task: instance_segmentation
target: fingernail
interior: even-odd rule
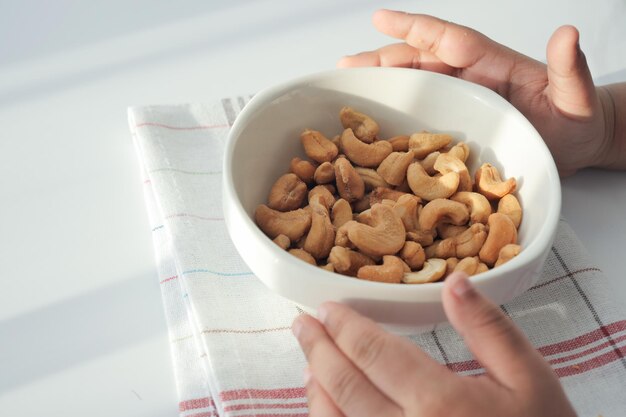
[[[317,318],[321,323],[325,323],[326,318],[328,313],[327,308],[323,303],[318,309],[317,312]]]
[[[296,338],[299,338],[299,336],[301,332],[303,324],[302,325],[301,315],[294,320],[294,321],[292,325],[292,332]]]
[[[461,298],[465,297],[474,290],[474,288],[471,282],[468,277],[462,277],[464,278],[459,278],[452,289],[453,293],[458,297]]]
[[[308,366],[304,368],[303,375],[303,380],[304,386],[307,386],[310,380],[312,375],[309,367]]]

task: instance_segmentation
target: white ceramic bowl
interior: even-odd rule
[[[334,70],[303,77],[265,90],[257,94],[242,111],[231,130],[224,161],[223,205],[228,231],[241,256],[258,278],[276,293],[293,301],[308,311],[313,311],[326,299],[344,302],[393,331],[407,333],[429,330],[435,324],[446,320],[441,301],[442,283],[414,285],[390,284],[365,281],[332,273],[310,265],[281,250],[253,222],[253,213],[258,204],[265,203],[271,186],[279,176],[287,172],[291,158],[295,156],[305,157],[299,136],[304,127],[315,129],[331,137],[343,131],[338,116],[341,107],[348,105],[373,117],[381,127],[379,136],[383,138],[425,130],[451,133],[455,139],[467,142],[472,150],[468,164],[471,174],[483,162],[491,162],[506,177],[515,177],[518,182],[518,196],[525,212],[519,232],[519,242],[524,248],[518,257],[495,269],[471,278],[475,285],[496,303],[505,303],[531,287],[538,279],[554,238],[559,217],[561,197],[559,178],[551,154],[532,125],[508,102],[488,89],[454,78],[424,71],[394,68],[359,68]]]

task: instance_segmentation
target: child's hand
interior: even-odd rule
[[[404,338],[387,333],[370,320],[363,317],[347,307],[334,303],[324,304],[319,311],[319,321],[305,314],[294,320],[293,329],[309,363],[307,389],[311,417],[392,417],[396,416],[447,417],[497,416],[576,417],[564,394],[556,377],[548,365],[524,336],[502,312],[473,288],[463,273],[455,273],[446,278],[443,295],[444,308],[451,323],[463,337],[469,348],[488,373],[478,377],[461,377],[439,364]]]
[[[444,73],[483,85],[495,91],[509,101],[525,115],[540,133],[553,155],[561,175],[569,175],[581,168],[590,166],[607,167],[614,165],[613,136],[613,103],[609,94],[602,88],[595,89],[584,55],[578,45],[579,32],[572,26],[561,27],[554,33],[547,46],[547,66],[497,43],[477,31],[425,15],[416,15],[380,9],[373,17],[374,26],[381,32],[406,42],[389,45],[377,50],[343,58],[337,65],[341,67],[360,66],[392,66],[418,68]]]

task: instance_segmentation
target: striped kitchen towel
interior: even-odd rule
[[[145,178],[145,196],[152,227],[157,266],[169,331],[172,355],[180,402],[180,414],[185,417],[232,416],[306,416],[308,410],[301,375],[306,362],[290,330],[291,321],[300,313],[296,306],[269,291],[250,271],[231,244],[223,219],[221,199],[221,162],[229,128],[250,97],[239,97],[202,105],[154,106],[129,108],[129,124]],[[577,238],[567,224],[562,221],[539,283],[503,308],[525,332],[533,343],[552,365],[580,416],[626,416],[626,313],[611,301],[604,275],[589,259]],[[412,341],[450,369],[463,374],[478,374],[484,371],[467,350],[459,336],[449,325],[441,325],[431,332],[411,337]]]

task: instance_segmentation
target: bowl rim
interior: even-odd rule
[[[378,290],[384,288],[386,293],[405,293],[413,291],[420,293],[434,291],[440,293],[443,288],[444,281],[415,285],[402,285],[362,280],[332,272],[309,264],[291,255],[274,244],[270,238],[264,234],[247,213],[235,191],[233,175],[233,154],[240,135],[248,123],[249,117],[271,102],[287,94],[293,89],[327,79],[339,74],[365,74],[371,76],[390,76],[395,73],[406,73],[413,77],[447,82],[456,88],[464,89],[469,94],[480,100],[484,101],[502,111],[507,110],[514,119],[532,133],[527,140],[533,140],[541,153],[541,158],[547,162],[546,170],[548,174],[545,180],[554,191],[542,228],[529,244],[515,258],[499,267],[471,277],[472,282],[479,287],[495,278],[526,266],[542,256],[546,252],[541,242],[548,242],[548,250],[553,241],[559,221],[561,208],[561,191],[559,175],[550,151],[540,135],[531,123],[511,104],[495,92],[480,85],[447,75],[418,69],[383,67],[363,67],[333,69],[304,75],[266,88],[255,94],[237,117],[229,133],[223,158],[223,206],[226,207],[227,199],[232,203],[229,208],[237,211],[237,217],[241,218],[257,237],[271,246],[281,262],[286,262],[292,266],[308,268],[318,274],[320,279],[344,280],[343,285],[351,285]],[[226,218],[231,214],[224,212]]]

